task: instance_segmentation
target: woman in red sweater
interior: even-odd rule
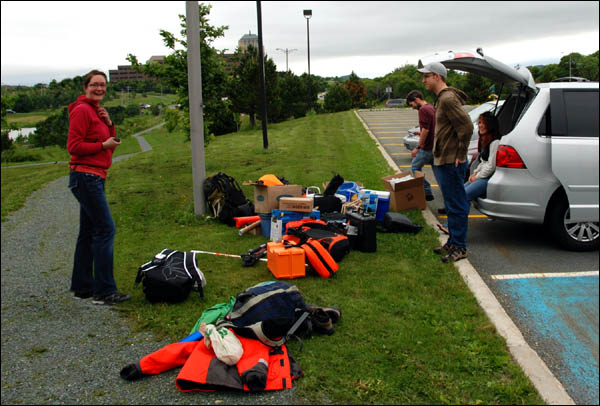
[[[116,136],[115,129],[107,111],[99,105],[106,92],[107,78],[102,71],[93,70],[84,77],[84,94],[68,107],[69,115],[69,130],[67,148],[71,156],[70,169],[69,188],[80,204],[80,228],[75,250],[71,289],[79,299],[93,297],[93,303],[110,305],[130,299],[127,295],[118,292],[113,274],[113,254],[115,226],[105,195],[105,181],[108,169],[111,165],[113,151],[121,142]]]

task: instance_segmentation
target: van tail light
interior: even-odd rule
[[[513,168],[520,169],[527,169],[525,164],[518,153],[513,147],[506,145],[499,145],[496,158],[496,163],[497,167]]]

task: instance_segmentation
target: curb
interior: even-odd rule
[[[520,331],[505,311],[493,293],[485,283],[468,259],[464,259],[455,263],[456,268],[476,299],[479,304],[495,327],[497,331],[504,339],[511,354],[531,381],[540,395],[546,403],[556,405],[572,405],[576,404],[566,391],[558,379],[554,376],[545,363],[533,349],[528,345]],[[356,115],[369,135],[376,143],[381,153],[388,163],[397,173],[401,170],[382,146],[379,141],[369,129],[355,109]],[[438,239],[441,244],[445,243],[444,235],[436,227],[437,219],[428,207],[422,213],[425,220],[438,234]]]

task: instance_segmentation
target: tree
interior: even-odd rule
[[[364,107],[366,101],[366,97],[367,93],[364,84],[356,74],[352,71],[350,76],[346,82],[345,81],[344,87],[350,95],[352,102],[352,108],[360,107]]]
[[[227,26],[216,27],[209,24],[208,16],[212,6],[199,3],[200,45],[202,80],[202,93],[204,109],[205,137],[205,142],[209,140],[210,132],[217,133],[214,123],[218,122],[222,123],[223,119],[221,115],[226,113],[219,111],[223,106],[221,99],[225,93],[226,77],[222,61],[217,50],[211,45],[213,41],[223,36]],[[168,86],[177,89],[178,102],[183,108],[186,117],[189,117],[188,80],[187,71],[186,16],[179,14],[182,40],[177,38],[171,33],[164,30],[159,30],[165,46],[173,51],[170,55],[166,56],[164,64],[154,62],[143,65],[139,63],[136,56],[129,54],[127,59],[136,70],[164,81]],[[227,118],[230,122],[236,122],[232,112]],[[183,45],[183,50],[175,50],[176,45]],[[184,118],[184,123],[189,123],[189,119]],[[189,135],[189,127],[186,129]]]
[[[57,145],[63,148],[66,148],[69,128],[69,120],[67,107],[64,107],[61,112],[50,116],[45,120],[36,124],[36,131],[29,136],[29,143],[37,147],[41,147],[53,145]]]
[[[228,85],[228,95],[233,104],[233,108],[235,112],[248,114],[252,125],[255,126],[255,118],[257,114],[261,118],[261,109],[260,82],[258,58],[258,50],[254,46],[250,45],[244,50],[238,47],[234,55],[234,60],[236,64]],[[277,122],[282,120],[281,105],[281,100],[279,95],[278,76],[276,70],[276,66],[272,59],[264,55],[265,88],[267,103],[267,119],[271,122]]]
[[[306,95],[308,91],[305,82],[302,78],[295,75],[290,71],[289,71],[282,74],[279,80],[279,86],[282,105],[282,113],[285,119],[292,117],[297,118],[305,116],[309,108]]]
[[[334,83],[330,88],[325,96],[324,101],[324,107],[326,111],[331,112],[336,112],[348,110],[352,107],[352,98],[350,94],[342,84],[338,83]]]

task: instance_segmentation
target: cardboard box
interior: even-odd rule
[[[301,197],[302,193],[302,185],[297,185],[267,186],[254,184],[254,197],[255,213],[270,213],[274,209],[279,209],[279,200],[283,197]]]
[[[399,211],[417,208],[422,210],[427,209],[424,190],[424,175],[420,172],[415,173],[414,179],[407,180],[399,182],[392,182],[390,181],[396,178],[403,178],[412,174],[409,172],[400,172],[400,173],[382,178],[385,185],[386,190],[390,191],[390,211]]]
[[[279,210],[292,211],[308,213],[312,212],[314,203],[314,198],[290,197],[281,197],[279,201]]]

